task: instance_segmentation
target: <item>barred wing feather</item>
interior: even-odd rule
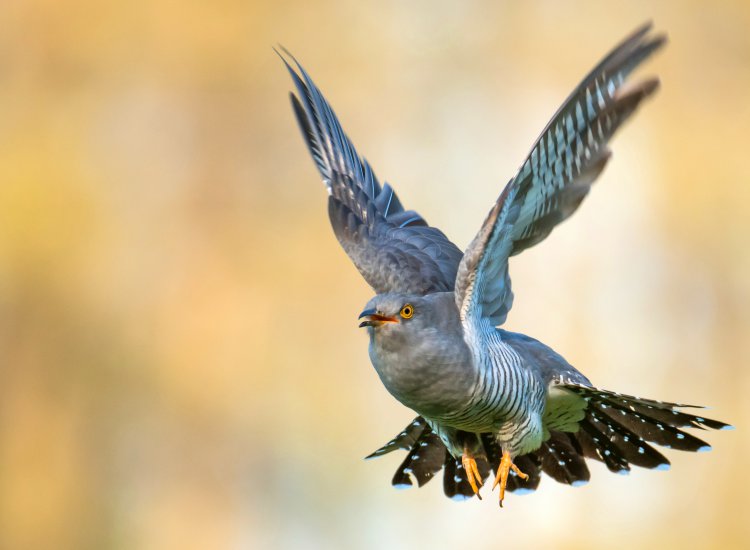
[[[607,143],[624,121],[630,117],[643,100],[658,88],[658,79],[650,78],[630,86],[626,81],[630,73],[665,42],[665,36],[649,37],[650,25],[645,25],[622,42],[593,69],[562,105],[540,136],[517,174],[508,184],[491,210],[478,234],[469,246],[459,267],[456,284],[456,301],[465,324],[467,317],[476,321],[484,319],[495,326],[503,323],[512,304],[512,295],[508,270],[508,258],[541,241],[560,223],[574,212],[588,193],[592,184],[602,171],[610,155]]]
[[[457,267],[463,253],[438,229],[429,226],[423,217],[414,211],[404,209],[392,187],[386,183],[382,187],[369,164],[358,155],[330,106],[302,66],[287,52],[290,62],[282,56],[299,95],[290,94],[295,114],[308,148],[329,192],[329,218],[337,238],[364,278],[377,293],[396,292],[425,294],[453,290]]]

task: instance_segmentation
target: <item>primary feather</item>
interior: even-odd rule
[[[369,164],[359,156],[345,133],[332,109],[304,69],[287,53],[297,70],[282,56],[299,94],[290,96],[297,120],[310,152],[329,192],[329,217],[337,238],[364,278],[377,293],[394,292],[426,293],[453,290],[457,266],[463,254],[440,230],[427,224],[426,220],[413,210],[405,210],[392,187],[387,183],[381,186]]]

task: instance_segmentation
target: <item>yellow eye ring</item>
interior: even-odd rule
[[[410,304],[406,304],[401,308],[400,312],[400,316],[405,319],[407,319],[411,318],[414,314],[414,309],[412,305]]]

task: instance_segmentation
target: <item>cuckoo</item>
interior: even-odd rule
[[[415,211],[405,209],[391,185],[379,182],[368,162],[356,152],[327,101],[301,65],[286,50],[281,54],[298,94],[290,93],[294,112],[306,144],[328,191],[328,214],[337,239],[376,294],[359,315],[359,325],[369,333],[369,357],[387,391],[419,415],[391,441],[368,457],[376,457],[400,448],[409,451],[392,481],[397,486],[423,485],[444,468],[444,492],[453,499],[476,496],[492,472],[501,507],[506,491],[534,491],[543,472],[557,481],[576,486],[590,480],[586,458],[602,461],[612,472],[627,473],[631,465],[666,470],[670,463],[653,445],[685,451],[708,451],[709,445],[681,428],[727,429],[732,426],[685,411],[689,405],[646,399],[599,389],[555,351],[531,337],[501,329],[513,302],[508,258],[536,244],[576,210],[610,159],[609,141],[622,124],[658,89],[658,78],[629,82],[630,73],[665,43],[665,36],[653,35],[647,23],[621,42],[584,78],[547,124],[519,169],[501,193],[465,253]]]

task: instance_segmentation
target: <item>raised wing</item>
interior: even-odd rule
[[[292,63],[282,58],[292,77],[299,95],[290,94],[296,117],[311,154],[329,192],[329,217],[337,238],[364,278],[377,293],[396,292],[424,294],[452,290],[462,253],[439,229],[429,226],[422,216],[413,211],[405,211],[392,187],[386,183],[381,187],[369,164],[359,156],[344,132],[330,106],[301,65],[286,51]]]
[[[508,270],[508,258],[543,240],[557,224],[569,217],[577,208],[604,167],[610,155],[607,144],[619,127],[658,86],[657,78],[650,78],[631,86],[624,82],[630,73],[665,42],[665,36],[647,37],[652,25],[646,24],[621,43],[589,73],[559,109],[540,136],[518,173],[504,189],[479,232],[467,250],[459,267],[456,284],[456,299],[462,318],[484,319],[494,326],[503,323],[512,304],[512,295]]]

